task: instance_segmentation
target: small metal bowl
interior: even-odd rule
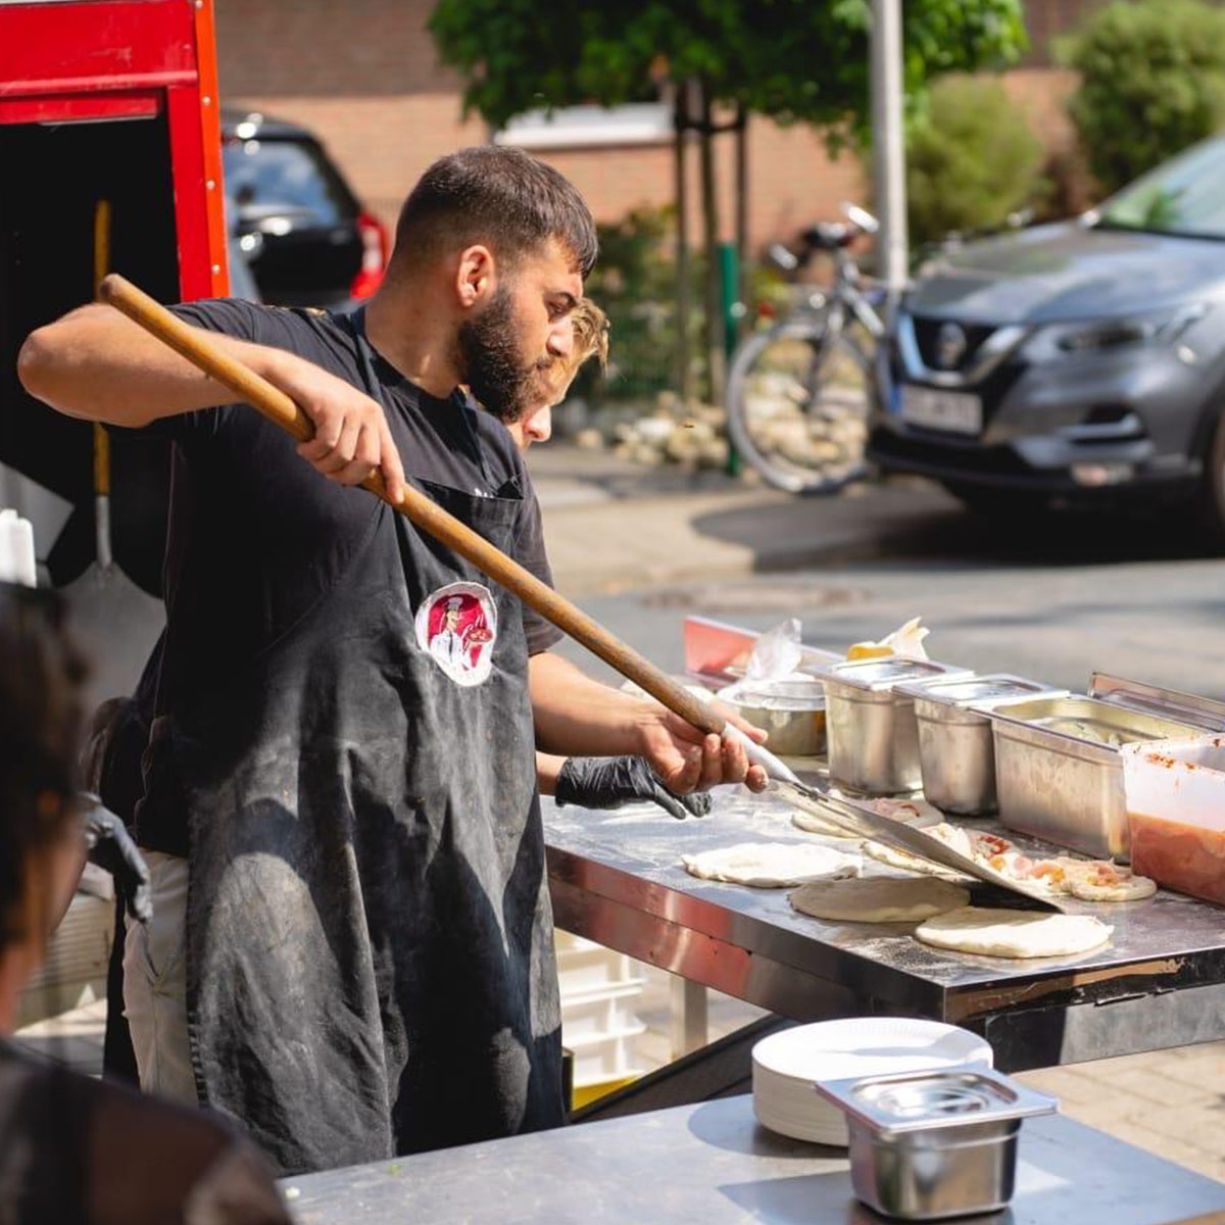
[[[777,757],[818,757],[826,752],[826,720],[824,688],[820,680],[799,680],[762,681],[744,680],[719,692],[719,699],[734,709],[749,722],[769,733],[767,746]]]
[[[922,1221],[996,1211],[1008,1205],[1014,1191],[1019,1131],[1023,1118],[1056,1112],[1057,1100],[1028,1089],[998,1073],[975,1067],[965,1067],[818,1083],[816,1091],[846,1112],[853,1188],[857,1198],[878,1213],[899,1219]]]

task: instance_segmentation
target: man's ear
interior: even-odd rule
[[[482,244],[476,244],[462,250],[457,268],[455,286],[461,309],[469,310],[490,299],[496,289],[496,276],[495,259],[490,249]]]

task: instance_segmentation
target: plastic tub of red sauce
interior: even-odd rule
[[[1124,786],[1130,831],[1131,865],[1136,874],[1150,877],[1162,886],[1225,905],[1225,737],[1215,736],[1196,740],[1131,746],[1123,751]]]

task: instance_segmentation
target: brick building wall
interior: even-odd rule
[[[462,118],[460,78],[438,63],[426,24],[432,0],[215,0],[222,99],[303,123],[321,137],[367,207],[392,223],[404,194],[431,160],[455,148],[489,139],[488,128],[479,118]],[[816,218],[835,215],[840,201],[867,199],[863,170],[849,154],[831,161],[818,135],[806,127],[782,128],[766,119],[753,119],[749,135],[751,245],[787,237]],[[542,153],[582,189],[599,220],[615,220],[637,205],[662,205],[672,200],[672,156],[669,144],[654,146],[575,148]],[[1029,0],[1027,7],[1034,49],[1027,66],[1007,75],[1008,90],[1028,112],[1035,129],[1054,150],[1067,146],[1071,136],[1059,103],[1072,84],[1068,74],[1049,68],[1048,39],[1072,27],[1082,13],[1102,0]],[[731,138],[720,142],[718,163],[723,230],[728,237],[732,220]]]

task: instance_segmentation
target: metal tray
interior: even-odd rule
[[[864,693],[879,694],[888,693],[902,684],[956,677],[969,678],[973,673],[967,669],[930,660],[923,660],[900,656],[888,656],[880,658],[837,662],[817,670],[816,675],[829,686],[841,686]]]
[[[935,1129],[944,1130],[1004,1122],[1056,1112],[1059,1106],[1055,1098],[1032,1090],[1002,1074],[976,1066],[969,1066],[884,1074],[817,1083],[815,1091],[875,1133],[894,1135]]]
[[[1225,703],[1120,678],[1094,674],[1090,694],[1003,704],[991,710],[1001,817],[1006,826],[1096,857],[1128,857],[1129,835],[1122,775],[1122,745],[1188,738],[1225,727]]]
[[[1091,696],[1112,704],[1193,725],[1208,731],[1225,731],[1225,702],[1107,674],[1094,672],[1091,677],[1089,692]]]
[[[923,830],[880,815],[867,804],[848,797],[832,795],[823,784],[811,783],[799,786],[784,782],[774,782],[770,786],[792,804],[831,822],[857,836],[881,842],[900,850],[912,853],[1024,898],[1042,908],[1062,913],[1066,910],[1063,902],[1038,889],[1007,878],[994,870],[964,856]]]
[[[1067,691],[1044,683],[1004,673],[992,673],[964,678],[946,678],[909,682],[898,686],[897,691],[915,700],[919,717],[944,718],[934,707],[964,711],[970,716],[980,715],[985,723],[987,711],[1000,703],[1066,695]]]

